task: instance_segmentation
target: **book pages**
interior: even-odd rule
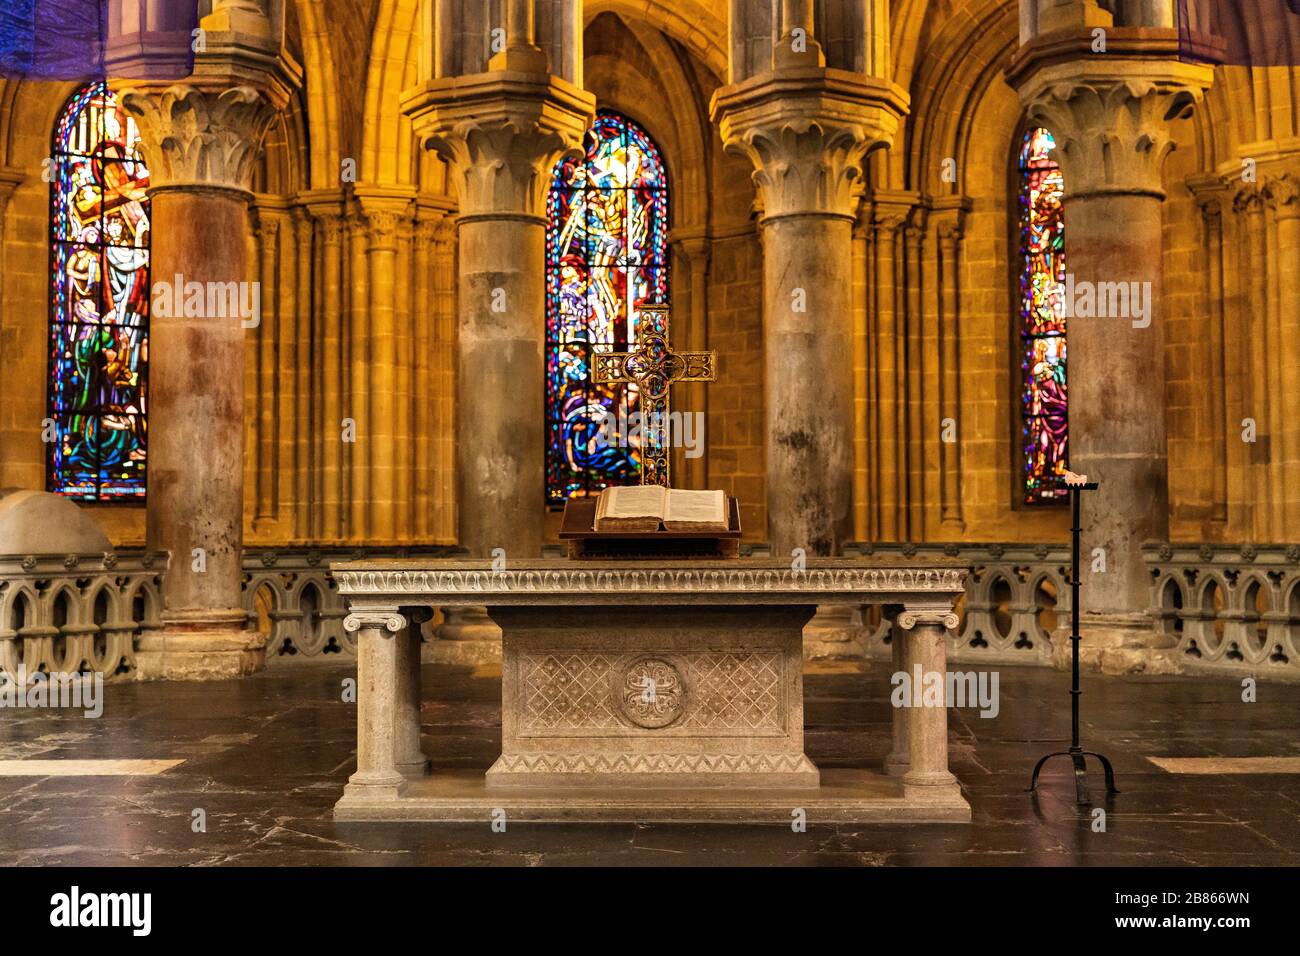
[[[664,515],[664,527],[670,531],[727,531],[729,526],[729,516],[727,512],[727,497],[723,490],[669,490],[666,497]]]
[[[667,489],[657,485],[609,487],[601,492],[597,506],[594,527],[596,531],[612,531],[645,532],[658,530],[664,514],[664,506]]]

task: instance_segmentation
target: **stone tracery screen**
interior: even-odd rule
[[[91,501],[142,500],[145,495],[150,236],[149,173],[141,155],[138,129],[102,81],[85,86],[69,99],[55,126],[51,151],[50,260],[50,324],[48,409],[54,432],[48,454],[47,488],[52,492]]]
[[[640,431],[636,426],[638,399],[635,385],[599,385],[590,380],[593,353],[633,349],[638,341],[638,308],[644,303],[668,302],[668,185],[662,155],[647,133],[633,121],[615,112],[600,111],[586,137],[584,156],[562,160],[555,169],[548,199],[546,329],[546,482],[548,503],[559,503],[568,498],[594,495],[606,486],[637,482],[640,474]],[[599,440],[603,421],[605,440]]]
[[[1026,504],[1043,504],[1063,500],[1067,494],[1058,477],[1068,467],[1068,427],[1066,327],[1059,288],[1066,276],[1062,199],[1063,178],[1059,167],[1049,154],[1056,144],[1046,128],[1029,128],[1021,144],[1018,168],[1019,193],[1020,289],[1018,313],[1022,392],[1022,456],[1021,493]]]

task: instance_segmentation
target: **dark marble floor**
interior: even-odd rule
[[[1049,766],[1038,800],[1022,792],[1036,757],[1068,742],[1067,675],[1046,670],[1007,668],[1001,670],[1001,713],[992,720],[968,710],[952,714],[953,765],[974,808],[971,825],[814,826],[801,834],[784,827],[513,825],[500,834],[485,825],[334,824],[329,812],[354,764],[354,706],[340,701],[345,669],[316,667],[266,673],[241,682],[205,684],[119,684],[108,687],[104,715],[93,720],[54,711],[0,710],[0,758],[184,758],[184,764],[152,777],[0,777],[0,865],[173,865],[613,864],[1300,865],[1300,775],[1189,775],[1165,773],[1146,756],[1300,756],[1300,686],[1260,684],[1258,703],[1243,704],[1236,679],[1085,678],[1084,742],[1112,757],[1123,793],[1110,805],[1105,832],[1094,832],[1090,813],[1077,809],[1065,761]],[[807,676],[807,752],[823,767],[877,765],[888,748],[889,692],[885,671],[821,666]],[[425,743],[439,767],[485,768],[498,753],[499,679],[497,672],[425,668]],[[191,830],[196,808],[206,814],[206,833]]]

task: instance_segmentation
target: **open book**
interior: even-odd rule
[[[594,531],[652,532],[659,530],[661,525],[668,531],[699,532],[725,531],[729,529],[728,501],[723,490],[708,491],[669,489],[656,485],[608,487],[602,491],[597,502]]]

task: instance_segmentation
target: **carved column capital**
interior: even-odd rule
[[[1264,185],[1259,183],[1243,183],[1238,185],[1232,197],[1232,206],[1234,213],[1239,215],[1260,214],[1265,209],[1266,195]]]
[[[1029,118],[1050,130],[1056,141],[1055,155],[1062,169],[1069,197],[1103,194],[1144,194],[1164,198],[1161,173],[1164,160],[1175,145],[1169,133],[1167,120],[1189,96],[1200,97],[1200,89],[1140,80],[1101,80],[1095,78],[1054,84],[1028,106]]]
[[[693,235],[678,237],[670,237],[670,244],[679,251],[685,257],[692,267],[707,268],[711,255],[712,241],[705,235]]]
[[[350,205],[344,213],[342,227],[346,230],[349,242],[355,242],[368,243],[369,233],[368,224],[364,215],[359,206],[355,205]]]
[[[594,113],[594,96],[558,78],[541,74],[489,74],[438,78],[403,98],[403,107],[425,147],[434,150],[448,163],[459,190],[460,218],[522,214],[544,221],[546,196],[554,166],[563,156],[577,154]]]
[[[342,242],[343,214],[336,201],[330,203],[313,203],[306,206],[307,213],[318,228],[321,240],[325,247],[338,247]]]
[[[822,214],[854,219],[854,187],[863,176],[862,165],[869,151],[890,145],[909,103],[903,90],[886,80],[830,69],[807,68],[760,75],[716,91],[711,106],[711,117],[717,122],[726,149],[746,156],[756,169],[753,175],[766,220],[791,215]]]
[[[1179,34],[1174,30],[1136,31],[1117,28],[1107,32],[1107,52],[1091,52],[1084,33],[1074,49],[1067,38],[1049,41],[1048,37],[1021,47],[1008,72],[1008,81],[1015,87],[1030,119],[1051,131],[1057,145],[1053,155],[1063,170],[1067,199],[1106,194],[1135,194],[1164,198],[1160,168],[1174,144],[1169,132],[1170,120],[1186,117],[1213,82],[1213,66],[1179,59]]]
[[[252,223],[255,234],[264,241],[274,243],[277,239],[282,215],[282,211],[278,209],[255,206],[253,210]]]
[[[950,252],[963,237],[963,223],[959,217],[955,217],[938,221],[935,226],[936,233],[941,246]]]
[[[928,221],[936,233],[941,247],[951,250],[964,238],[965,219],[972,206],[971,200],[964,196],[957,195],[939,198],[933,202],[929,211]]]
[[[409,217],[411,202],[409,197],[386,195],[372,195],[359,193],[357,197],[360,205],[360,214],[368,226],[369,250],[374,251],[396,249],[400,238],[402,225]]]
[[[312,228],[312,217],[308,207],[301,205],[294,205],[291,210],[290,217],[295,237],[299,243],[310,243]]]
[[[1221,218],[1225,204],[1229,199],[1229,185],[1217,176],[1206,176],[1188,180],[1187,185],[1206,223],[1217,223]]]
[[[11,167],[0,166],[0,213],[2,213],[8,201],[17,187],[24,181],[25,177],[22,171]]]
[[[455,241],[455,218],[451,215],[445,215],[431,222],[433,242],[439,245],[447,245]]]
[[[421,246],[431,246],[439,242],[440,218],[434,218],[419,216],[414,220],[413,229],[415,242]]]
[[[883,196],[878,194],[869,197],[871,212],[871,223],[879,234],[888,240],[901,236],[905,236],[913,220],[913,214],[916,208],[916,200],[912,198],[892,198],[887,194]]]
[[[926,231],[927,215],[925,208],[918,205],[913,208],[904,225],[903,229],[906,242],[913,247],[919,247]]]
[[[898,614],[897,623],[904,630],[912,630],[919,625],[940,626],[947,630],[955,630],[959,624],[959,617],[953,610],[951,602],[921,603],[907,602],[902,611]]]
[[[1274,209],[1278,219],[1292,219],[1300,217],[1300,181],[1291,172],[1268,178],[1264,185],[1264,192],[1267,201]]]
[[[255,164],[265,134],[281,105],[264,91],[248,85],[228,86],[199,86],[183,83],[164,85],[144,83],[124,86],[117,91],[122,105],[139,126],[153,187],[209,187],[250,193]]]
[[[380,609],[371,608],[350,611],[343,620],[344,630],[352,634],[362,629],[378,629],[385,632],[384,636],[402,631],[409,626],[409,619],[396,609]]]

